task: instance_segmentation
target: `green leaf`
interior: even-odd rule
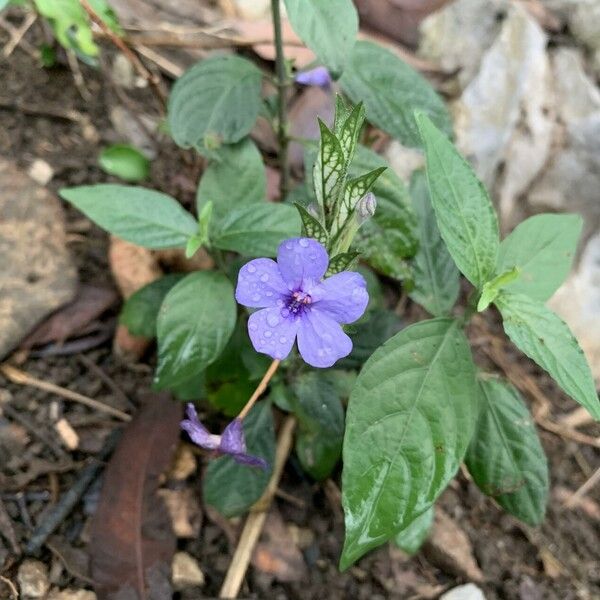
[[[254,257],[275,256],[279,245],[283,240],[300,235],[301,228],[300,221],[297,211],[293,207],[286,204],[264,203],[234,209],[219,225],[217,231],[211,231],[211,237],[212,245],[223,250],[235,251],[246,256]]]
[[[366,552],[393,537],[432,505],[457,471],[469,444],[473,430],[477,398],[476,393],[475,370],[467,340],[455,321],[446,317],[416,323],[399,332],[376,351],[363,367],[351,396],[347,412],[343,454],[342,498],[346,523],[346,537],[340,565],[344,570]]]
[[[382,274],[402,280],[408,272],[404,260],[414,255],[418,246],[418,232],[416,218],[410,204],[408,193],[402,181],[389,166],[383,158],[364,146],[358,146],[357,153],[350,169],[350,174],[356,177],[361,175],[366,171],[371,171],[381,167],[387,167],[376,180],[371,191],[376,195],[377,207],[374,216],[363,224],[357,235],[353,249],[359,251],[370,265]]]
[[[513,343],[525,354],[550,374],[550,375],[567,394],[587,409],[595,419],[600,420],[600,404],[589,365],[577,341],[566,324],[542,303],[524,295],[502,291],[494,302],[502,314],[504,330]]]
[[[355,8],[350,0],[284,0],[289,21],[295,31],[301,39],[316,55],[321,62],[335,75],[339,75],[342,71],[355,42],[358,31],[358,16]]]
[[[254,384],[246,379],[239,379],[234,381],[227,381],[208,393],[207,398],[211,404],[225,415],[231,417],[237,416],[244,406],[252,394],[255,388]]]
[[[317,372],[313,371],[300,376],[293,384],[294,396],[291,403],[291,407],[298,420],[299,427],[296,439],[296,452],[304,470],[317,480],[322,480],[329,476],[339,459],[341,454],[344,428],[344,412],[338,392],[329,372]]]
[[[355,208],[359,200],[369,192],[379,177],[386,169],[386,167],[379,167],[361,176],[354,178],[347,182],[344,192],[343,200],[339,207],[336,219],[338,229],[342,227],[348,217]]]
[[[153,248],[186,247],[188,237],[197,233],[197,224],[193,217],[174,199],[167,195],[147,188],[110,184],[101,184],[62,189],[59,194],[98,225],[109,232],[125,240],[144,247]]]
[[[435,511],[433,505],[414,520],[404,529],[399,532],[394,539],[394,543],[402,550],[409,555],[413,555],[417,553],[420,548],[427,538],[433,526]]]
[[[439,229],[450,253],[459,269],[475,287],[480,288],[490,279],[495,270],[499,244],[499,234],[497,217],[488,195],[483,185],[477,178],[472,168],[456,149],[447,137],[422,113],[417,113],[416,118],[424,144],[427,166],[427,176],[432,204],[434,208]]]
[[[224,275],[215,272],[203,271],[189,274],[169,291],[162,304],[157,321],[158,353],[158,363],[155,380],[156,385],[161,388],[166,388],[184,381],[203,371],[206,367],[217,359],[225,347],[234,329],[236,320],[236,306],[232,284]]]
[[[346,166],[351,162],[356,150],[358,139],[363,127],[366,115],[363,103],[359,102],[351,111],[340,128],[340,132],[338,136],[346,161]]]
[[[166,294],[183,278],[184,274],[169,274],[144,286],[127,299],[121,310],[118,321],[126,327],[132,335],[150,338],[156,337],[156,323],[159,311]]]
[[[147,178],[150,173],[150,162],[142,152],[133,146],[125,144],[115,144],[103,150],[99,157],[99,163],[101,168],[107,173],[131,182],[138,182]]]
[[[520,270],[516,267],[513,268],[500,274],[488,281],[483,285],[482,292],[477,305],[477,311],[481,312],[487,308],[495,299],[501,290],[506,287],[512,282],[518,279],[520,275]]]
[[[196,198],[198,215],[208,201],[213,202],[213,216],[215,220],[219,220],[226,216],[233,210],[245,206],[266,201],[266,179],[265,168],[260,153],[253,142],[247,138],[237,144],[223,147],[219,152],[219,161],[213,161],[205,171],[200,181]]]
[[[524,294],[543,302],[549,299],[563,282],[570,270],[584,220],[579,215],[569,214],[542,214],[528,218],[517,226],[509,236],[502,241],[499,251],[497,272],[507,271],[515,267],[520,271],[520,278],[506,286],[507,290]]]
[[[303,235],[313,238],[320,242],[323,246],[327,247],[328,243],[328,236],[327,232],[319,220],[309,213],[307,209],[299,203],[295,204],[302,222]]]
[[[169,129],[176,143],[183,148],[194,147],[200,151],[239,141],[248,134],[254,125],[261,107],[261,71],[249,61],[234,54],[213,56],[202,60],[187,71],[175,84],[170,95],[168,105],[168,119]]]
[[[338,139],[319,118],[320,136],[319,149],[313,172],[314,188],[318,204],[323,214],[327,225],[331,222],[334,208],[346,175],[347,166],[343,150]]]
[[[458,298],[459,290],[459,272],[440,235],[430,198],[424,171],[416,171],[412,177],[410,189],[413,207],[417,215],[420,237],[418,250],[413,261],[414,290],[410,293],[410,298],[421,305],[431,314],[435,316],[441,316],[449,313]]]
[[[262,401],[255,406],[244,420],[243,424],[248,453],[265,459],[269,464],[269,468],[265,470],[250,467],[236,463],[232,457],[224,456],[210,462],[204,476],[203,483],[203,498],[205,503],[212,506],[225,516],[229,518],[243,514],[260,498],[266,487],[270,477],[275,457],[275,439],[273,419],[270,402]]]
[[[435,124],[450,136],[452,132],[451,120],[444,103],[431,86],[423,77],[390,51],[373,42],[359,41],[354,47],[340,84],[344,92],[355,102],[364,102],[369,121],[406,145],[420,148],[421,144],[413,114],[418,109],[428,114]]]
[[[9,4],[10,0],[0,0],[0,11],[1,11]]]
[[[335,274],[345,270],[350,270],[353,264],[360,254],[356,252],[349,252],[338,254],[330,259],[326,275],[328,277]]]
[[[465,461],[471,476],[483,493],[492,497],[508,512],[528,524],[537,525],[543,520],[548,499],[549,482],[547,461],[530,414],[519,393],[513,386],[495,379],[483,379],[479,381],[480,397],[479,415],[474,435],[469,447]]]

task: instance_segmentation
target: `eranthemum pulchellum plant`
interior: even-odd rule
[[[544,305],[569,272],[582,221],[575,215],[535,215],[500,241],[497,217],[485,188],[451,142],[452,127],[445,105],[424,79],[390,52],[370,42],[356,42],[357,16],[350,0],[285,0],[290,23],[315,54],[320,68],[295,75],[283,56],[278,1],[272,2],[277,52],[277,98],[261,98],[262,71],[244,57],[215,54],[192,67],[175,83],[169,100],[168,125],[175,143],[198,151],[210,160],[198,186],[196,219],[171,197],[148,189],[110,184],[63,190],[62,195],[105,229],[127,240],[150,248],[181,247],[191,256],[202,247],[216,258],[217,270],[167,276],[136,293],[124,306],[122,320],[134,334],[158,337],[157,387],[171,389],[179,398],[219,409],[233,419],[220,436],[207,431],[191,407],[182,426],[196,443],[219,457],[209,463],[203,481],[204,499],[228,517],[245,512],[265,489],[274,457],[273,404],[297,417],[295,452],[302,467],[317,480],[332,475],[343,451],[342,498],[346,519],[346,537],[340,563],[345,569],[369,550],[391,539],[408,551],[415,552],[430,528],[434,504],[463,462],[477,486],[510,513],[532,526],[543,520],[548,494],[548,469],[532,419],[518,391],[501,378],[483,372],[475,365],[465,330],[474,314],[495,305],[510,341],[551,376],[566,393],[600,419],[600,406],[588,364],[567,326]],[[305,181],[292,182],[287,164],[288,131],[285,96],[295,77],[300,83],[338,89],[333,127],[320,123],[319,145],[306,142]],[[365,112],[371,123],[406,145],[423,150],[427,168],[414,174],[409,190],[365,143]],[[259,114],[271,120],[279,135],[282,203],[268,203],[262,155],[248,136]],[[405,327],[386,306],[376,272],[405,283],[405,289],[432,317]],[[471,287],[466,306],[457,306],[460,273]],[[266,400],[256,402],[269,384]]]

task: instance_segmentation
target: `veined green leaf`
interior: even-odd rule
[[[101,184],[62,189],[59,194],[98,225],[109,232],[125,240],[144,247],[153,248],[185,247],[189,237],[197,233],[197,224],[193,217],[174,199],[165,194],[147,188],[110,184]]]
[[[346,175],[346,163],[344,153],[338,139],[319,118],[319,124],[321,135],[318,155],[313,172],[314,188],[319,206],[328,224],[332,217],[332,211]]]
[[[529,218],[518,225],[509,236],[502,241],[499,251],[497,272],[507,271],[516,267],[520,274],[519,278],[505,286],[507,290],[524,294],[543,302],[549,299],[563,282],[570,270],[584,220],[579,215],[569,214],[540,214]]]
[[[446,317],[417,323],[399,332],[376,351],[363,367],[349,401],[343,452],[342,501],[345,513],[346,537],[340,566],[344,570],[366,552],[393,537],[431,507],[458,469],[473,433],[477,397],[476,393],[475,370],[467,340],[455,321]]]
[[[379,167],[361,176],[354,178],[347,182],[344,194],[343,200],[339,207],[336,219],[338,227],[340,229],[354,209],[358,201],[370,191],[378,178],[386,169],[386,167]]]
[[[345,252],[347,253],[338,254],[330,260],[326,276],[330,276],[345,270],[350,270],[352,265],[360,254],[355,252]]]
[[[588,410],[595,419],[600,420],[600,404],[589,365],[577,341],[566,324],[542,303],[527,296],[506,291],[502,291],[495,300],[503,319],[504,330],[513,343],[526,355],[547,371],[550,375],[565,392]]]
[[[404,529],[399,532],[394,539],[394,543],[402,550],[411,556],[417,553],[420,548],[427,538],[432,528],[434,520],[435,512],[433,505],[413,521]]]
[[[497,217],[485,188],[477,178],[472,168],[456,149],[444,133],[439,130],[425,114],[417,112],[416,119],[424,143],[427,166],[427,176],[432,203],[441,235],[458,268],[473,285],[480,289],[492,276],[495,270],[499,244],[499,234]]]
[[[366,115],[363,103],[359,102],[350,112],[342,126],[338,136],[346,161],[347,167],[350,163],[355,153],[358,142],[358,139],[363,127]]]
[[[473,480],[484,493],[494,498],[505,510],[530,525],[537,525],[543,520],[547,504],[549,483],[547,461],[530,414],[518,392],[513,386],[495,379],[481,379],[479,383],[480,395],[479,415],[474,435],[469,447],[465,461]]]
[[[302,222],[304,234],[308,237],[314,238],[324,246],[327,247],[328,241],[328,235],[326,230],[316,217],[310,214],[306,208],[297,202],[295,205]]]
[[[234,329],[236,320],[236,308],[233,286],[225,276],[216,272],[203,271],[189,274],[172,288],[164,298],[157,320],[158,354],[158,363],[155,380],[156,385],[163,389],[182,383],[200,373],[209,365],[217,359],[225,347]]]
[[[459,272],[440,235],[430,198],[424,171],[416,171],[412,177],[410,189],[413,207],[417,215],[420,238],[419,248],[413,260],[414,289],[410,294],[411,299],[420,304],[430,313],[435,316],[441,316],[449,313],[455,303],[459,293]]]

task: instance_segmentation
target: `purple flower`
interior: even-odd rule
[[[339,325],[353,322],[363,314],[369,300],[365,281],[360,274],[353,272],[342,272],[323,280],[328,264],[327,252],[321,244],[311,238],[295,238],[284,241],[278,248],[277,262],[267,258],[261,258],[250,261],[239,272],[236,294],[237,302],[248,307],[264,309],[253,313],[248,320],[249,335],[255,349],[276,359],[283,359],[288,356],[297,337],[299,351],[305,361],[312,366],[323,368],[331,366],[339,359],[348,355],[352,349],[352,342]]]
[[[183,430],[187,432],[191,440],[199,446],[206,449],[215,451],[219,454],[231,455],[235,461],[241,464],[258,467],[264,469],[268,466],[267,462],[262,458],[250,455],[246,452],[246,445],[243,430],[242,420],[238,418],[234,419],[225,429],[221,435],[211,434],[201,423],[198,418],[194,405],[189,403],[186,410],[187,419],[183,420],[180,425]]]
[[[296,82],[304,85],[319,86],[317,87],[328,88],[331,84],[331,77],[326,67],[322,66],[317,67],[307,71],[297,73],[295,77]]]

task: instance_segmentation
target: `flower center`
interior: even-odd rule
[[[301,314],[307,306],[311,304],[312,300],[311,296],[301,291],[296,291],[291,294],[288,298],[286,304],[286,308],[288,309],[290,314],[295,315]]]

